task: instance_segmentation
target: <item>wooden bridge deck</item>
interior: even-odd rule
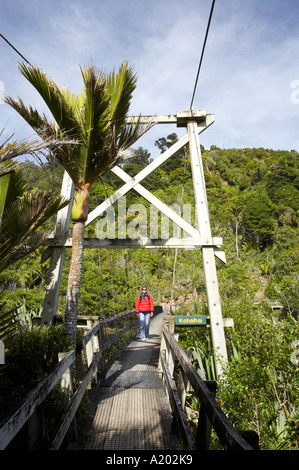
[[[172,431],[172,415],[169,403],[163,387],[162,379],[158,377],[158,362],[163,318],[163,314],[159,314],[151,320],[149,340],[143,341],[136,337],[119,355],[101,375],[99,384],[92,394],[89,422],[83,431],[79,432],[79,449],[88,450],[146,450],[159,449],[163,450],[179,449],[177,437]]]

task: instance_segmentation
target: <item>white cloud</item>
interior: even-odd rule
[[[132,113],[152,114],[170,114],[189,108],[211,3],[203,0],[171,0],[132,0],[108,2],[102,0],[52,1],[22,0],[4,1],[2,33],[31,61],[44,67],[45,71],[61,86],[66,86],[77,92],[81,87],[81,75],[78,67],[92,62],[107,72],[125,60],[134,65],[139,78],[137,89],[134,95]],[[296,1],[288,0],[283,8],[279,0],[242,2],[235,0],[216,2],[207,44],[193,106],[215,114],[215,123],[200,137],[206,147],[212,144],[226,147],[265,146],[274,148],[299,149],[297,125],[299,105],[291,103],[291,83],[299,79],[297,64],[299,37],[294,21],[299,10]],[[0,55],[1,59],[0,78],[9,94],[22,97],[26,101],[41,106],[39,99],[17,70],[16,64],[20,58],[8,45],[0,41]],[[144,147],[155,150],[153,143],[156,138],[176,131],[180,136],[184,130],[157,125],[142,141]],[[15,123],[15,130],[20,123],[13,112],[2,105],[0,117],[0,128],[6,123]]]

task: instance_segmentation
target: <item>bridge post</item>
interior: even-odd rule
[[[41,324],[44,325],[50,325],[56,315],[62,274],[65,254],[65,246],[55,247],[48,248],[42,258],[43,263],[46,259],[47,255],[51,256],[47,282],[46,292],[44,300]],[[72,205],[72,200],[74,192],[74,185],[69,175],[65,171],[64,174],[61,190],[61,196],[66,199],[70,198],[71,200],[70,204],[58,212],[55,229],[54,236],[57,237],[65,238],[69,230],[70,217]]]
[[[212,342],[215,353],[215,362],[217,378],[221,375],[223,371],[222,364],[227,361],[227,354],[219,291],[216,268],[215,254],[216,246],[204,246],[204,243],[202,247],[203,262],[210,320]],[[193,110],[186,111],[187,119],[187,126],[189,137],[190,154],[195,200],[196,221],[199,233],[203,239],[210,240],[212,239],[206,190],[202,160],[200,145],[198,134],[198,123],[202,121],[202,117],[193,116]]]

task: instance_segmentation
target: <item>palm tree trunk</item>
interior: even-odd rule
[[[84,222],[77,222],[73,225],[72,248],[72,256],[67,289],[64,322],[64,327],[68,336],[72,338],[73,347],[76,348],[76,332],[77,322],[78,306],[82,273],[83,248],[84,240]]]
[[[66,298],[65,314],[64,319],[64,327],[68,336],[72,339],[73,348],[76,349],[76,335],[77,323],[78,307],[80,292],[80,288],[82,276],[82,266],[84,242],[84,228],[88,215],[88,208],[90,183],[77,187],[76,187],[71,217],[73,221],[72,246],[72,253]]]

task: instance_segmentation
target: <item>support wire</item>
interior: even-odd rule
[[[21,56],[24,61],[30,65],[32,64],[16,49],[0,32],[0,35],[9,46],[14,49],[17,54]]]
[[[190,106],[190,110],[192,109],[194,98],[197,86],[198,80],[202,62],[206,44],[210,26],[211,21],[213,13],[214,6],[215,2],[215,0],[213,0],[210,13],[209,19],[206,31],[204,42],[201,55],[199,64],[194,88]]]

